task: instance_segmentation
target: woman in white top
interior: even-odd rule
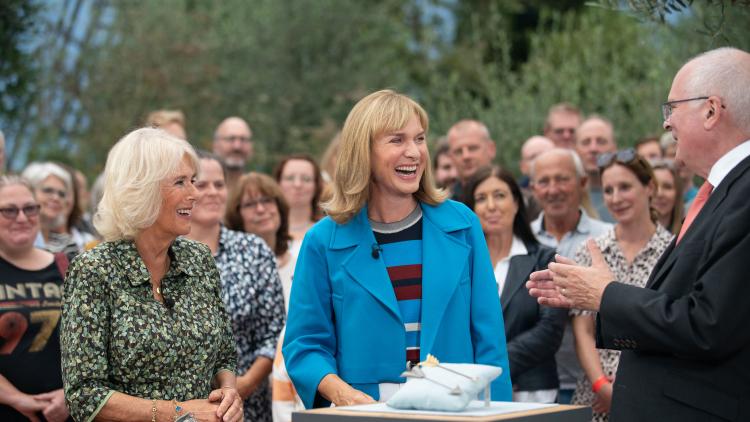
[[[464,201],[478,216],[486,239],[498,287],[504,322],[514,401],[554,403],[556,399],[559,383],[554,355],[561,344],[566,317],[566,311],[540,306],[534,298],[528,295],[524,286],[531,272],[543,269],[554,259],[555,250],[538,243],[530,227],[521,190],[510,173],[497,167],[486,167],[477,171],[467,184]]]

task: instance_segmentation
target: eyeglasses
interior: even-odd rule
[[[663,117],[664,121],[668,120],[671,116],[673,109],[674,105],[685,102],[700,100],[706,100],[710,97],[704,96],[700,96],[702,97],[697,97],[679,100],[675,100],[666,102],[661,105]]]
[[[273,198],[264,196],[253,199],[240,204],[240,209],[256,209],[258,205],[263,205],[264,208],[267,207],[273,203],[275,204],[275,200]]]
[[[56,194],[60,199],[65,199],[67,196],[67,192],[63,190],[56,189],[51,187],[42,187],[40,190],[43,194],[48,195]]]
[[[612,164],[613,161],[623,164],[628,164],[637,159],[638,155],[633,148],[626,148],[628,149],[621,150],[614,152],[608,152],[600,154],[597,158],[597,165],[600,169],[607,167]]]
[[[20,212],[23,212],[26,217],[34,217],[38,215],[40,211],[41,206],[37,204],[33,205],[27,205],[20,208],[15,206],[3,208],[0,208],[0,215],[9,220],[15,220]]]

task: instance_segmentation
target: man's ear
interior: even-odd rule
[[[490,156],[490,161],[494,160],[496,155],[496,145],[494,141],[492,140],[488,140],[489,145],[488,146],[488,152]]]
[[[703,121],[704,129],[709,130],[713,129],[719,122],[723,116],[725,112],[725,106],[721,103],[721,99],[715,96],[710,96],[706,102],[707,106],[705,110],[704,120]]]

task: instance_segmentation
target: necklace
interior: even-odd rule
[[[164,272],[164,273],[161,278],[163,280],[164,277],[168,271],[170,266],[171,261],[168,255],[165,261]],[[161,279],[160,282],[159,286],[157,286],[155,290],[158,295],[163,296],[161,286]]]

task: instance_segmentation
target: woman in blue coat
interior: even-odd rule
[[[290,376],[306,408],[327,406],[332,402],[338,406],[387,400],[405,380],[399,376],[411,364],[424,360],[429,352],[444,362],[487,364],[502,367],[504,372],[492,385],[492,399],[511,401],[511,388],[502,315],[489,255],[478,218],[462,204],[445,200],[445,194],[434,187],[426,141],[428,118],[421,106],[405,96],[386,89],[369,95],[355,105],[344,124],[332,198],[324,206],[328,216],[315,225],[304,237],[294,277],[283,353]]]

